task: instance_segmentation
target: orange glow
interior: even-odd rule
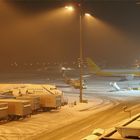
[[[89,13],[85,13],[85,16],[90,17],[91,15]]]
[[[64,7],[70,11],[73,11],[75,9],[71,6],[66,6]]]

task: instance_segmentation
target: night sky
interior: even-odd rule
[[[1,63],[0,67],[6,67],[15,62],[19,63],[32,62],[32,63],[39,62],[56,62],[72,61],[76,60],[79,56],[79,11],[76,9],[71,13],[67,11],[63,8],[66,4],[71,3],[77,8],[77,1],[55,0],[0,0],[0,63]],[[140,59],[140,6],[139,1],[131,0],[83,0],[83,11],[88,12],[92,14],[94,18],[92,19],[87,19],[83,18],[83,39],[84,57],[90,57],[94,59],[97,63],[106,63],[111,66],[130,65],[134,62],[135,59]]]

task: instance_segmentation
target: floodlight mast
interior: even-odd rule
[[[78,4],[80,12],[79,22],[80,30],[80,60],[79,64],[80,70],[80,91],[79,100],[81,104],[83,101],[83,49],[82,34],[82,15],[83,17],[82,9],[82,5],[80,4]]]
[[[79,72],[80,70],[79,74],[80,88],[79,86],[80,91],[79,100],[81,104],[83,101],[83,34],[82,36],[83,33],[82,28],[83,30],[82,26],[82,22],[83,16],[88,16],[89,18],[90,14],[88,13],[86,13],[84,14],[82,7],[82,0],[81,1],[81,3],[78,4],[79,12],[79,48],[80,50],[79,54],[80,52],[79,57],[79,70],[80,68]],[[70,6],[66,6],[64,7],[70,11],[73,11],[74,9],[74,7]]]

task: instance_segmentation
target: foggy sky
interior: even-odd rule
[[[21,63],[28,62],[34,62],[61,61],[65,61],[76,60],[79,56],[79,16],[77,10],[72,13],[62,13],[59,9],[66,5],[66,1],[58,0],[60,1],[32,0],[0,0],[0,39],[1,37],[0,46],[0,63],[4,66],[8,65],[13,62],[17,62]],[[104,61],[111,65],[118,65],[122,64],[126,65],[133,62],[135,58],[140,58],[140,27],[139,29],[140,21],[140,5],[136,5],[136,2],[132,0],[128,1],[105,0],[94,1],[88,0],[83,3],[84,10],[88,11],[101,22],[98,22],[90,21],[90,25],[84,18],[83,25],[83,40],[84,56],[92,57],[97,63],[104,62]]]

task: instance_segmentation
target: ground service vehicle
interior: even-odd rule
[[[87,136],[80,140],[98,140],[100,136],[104,134],[105,130],[104,132],[104,129],[99,128],[95,129],[92,133],[92,134]]]
[[[32,112],[34,112],[38,110],[39,108],[40,110],[40,97],[35,96],[31,96],[26,95],[22,96],[16,97],[16,99],[21,100],[26,100],[30,101]]]
[[[57,108],[61,107],[61,96],[59,95],[53,95],[45,93],[38,93],[34,94],[29,94],[29,96],[31,96],[36,97],[36,96],[40,97],[40,104],[41,108],[43,108],[45,110],[57,109]]]
[[[0,99],[0,103],[7,103],[8,105],[8,115],[10,120],[22,118],[29,116],[30,116],[32,111],[31,110],[31,105],[29,101],[28,100],[24,100],[10,99]]]
[[[80,89],[80,80],[74,80],[71,84],[74,88],[79,89]],[[82,81],[82,88],[85,89],[88,87],[86,86],[84,81]]]
[[[8,115],[8,104],[6,103],[0,103],[0,120],[2,120],[7,119]]]

